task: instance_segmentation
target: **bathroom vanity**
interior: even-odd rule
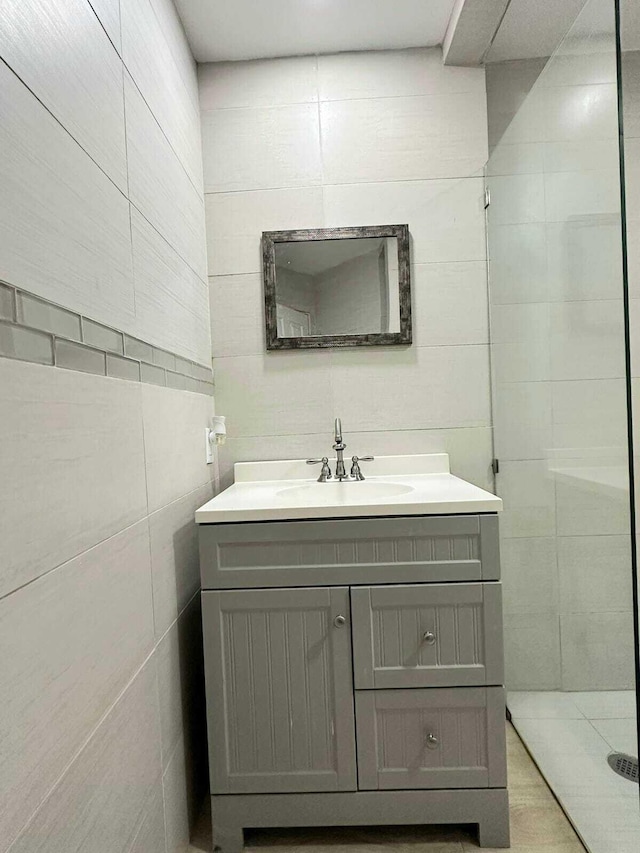
[[[505,847],[509,844],[501,594],[498,537],[499,498],[451,475],[446,453],[419,456],[379,457],[362,465],[367,479],[341,482],[311,480],[304,461],[235,464],[235,484],[198,510],[211,789],[214,842],[225,853],[241,851],[244,828],[397,824],[478,824],[480,846]]]

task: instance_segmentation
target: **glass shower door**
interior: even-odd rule
[[[491,200],[487,210],[494,440],[499,469],[495,487],[506,504],[501,522],[508,702],[515,726],[590,850],[606,853],[640,850],[640,816],[637,787],[613,774],[606,756],[615,749],[637,755],[627,392],[628,386],[623,265],[614,0],[590,0],[557,52],[550,59],[489,159],[486,175]]]

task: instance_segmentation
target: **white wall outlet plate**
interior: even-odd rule
[[[206,464],[213,464],[213,447],[211,439],[212,437],[212,430],[209,428],[205,428],[205,444],[206,460]]]

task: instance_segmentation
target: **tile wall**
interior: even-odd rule
[[[492,196],[489,212],[490,277],[495,439],[500,465],[497,487],[506,504],[502,525],[508,687],[515,690],[616,690],[632,688],[634,678],[627,454],[623,301],[615,48],[612,39],[597,39],[583,14],[581,36],[568,41],[550,61],[492,153],[488,179]],[[525,90],[540,71],[537,59],[491,69],[490,101],[500,102],[503,87],[508,94]],[[490,106],[490,112],[500,124],[500,109]]]
[[[334,416],[341,416],[349,449],[361,454],[417,453],[448,449],[454,472],[491,489],[491,428],[482,169],[488,153],[484,70],[444,67],[438,48],[201,65],[199,71],[210,296],[218,410],[227,416],[229,436],[221,462],[223,483],[230,482],[233,461],[314,456],[330,451]],[[262,299],[260,237],[263,230],[395,223],[409,223],[412,240],[414,345],[410,347],[265,353]]]
[[[198,564],[193,511],[213,494],[214,468],[205,464],[203,431],[213,410],[212,389],[186,383],[210,379],[210,334],[196,69],[171,0],[9,0],[3,4],[0,32],[0,246],[0,341],[0,431],[4,439],[0,461],[0,691],[4,699],[0,720],[0,851],[107,853],[179,851],[189,842],[189,822],[204,791]],[[123,345],[132,362],[114,364]],[[51,335],[55,336],[56,366],[51,365]],[[182,389],[163,386],[180,376]]]

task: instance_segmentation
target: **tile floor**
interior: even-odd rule
[[[638,755],[637,744],[635,696],[633,691],[605,691],[601,692],[509,692],[508,702],[514,725],[541,771],[573,823],[590,853],[640,853],[640,790],[637,786],[616,776],[606,763],[607,755],[613,750]]]
[[[468,853],[479,849],[474,829],[463,827],[366,827],[357,829],[341,828],[321,830],[263,831],[246,833],[246,850],[262,853],[383,853],[386,847],[398,853]],[[513,729],[510,725],[507,730],[510,799],[511,807],[511,852],[516,853],[584,853],[584,848]],[[205,813],[188,849],[188,853],[211,853],[210,817]],[[482,848],[485,853],[493,853],[491,848]],[[619,853],[610,847],[606,853]]]

